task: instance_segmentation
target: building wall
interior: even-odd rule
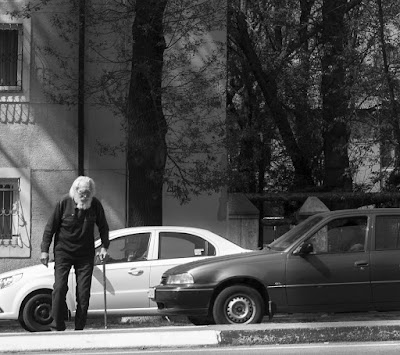
[[[1,23],[23,23],[23,53],[22,92],[0,92],[1,151],[0,158],[0,179],[8,176],[20,179],[21,215],[25,222],[22,235],[23,243],[15,245],[0,245],[0,272],[18,267],[35,264],[39,261],[41,236],[48,217],[54,206],[57,199],[68,190],[70,183],[76,176],[77,136],[76,132],[77,126],[75,121],[76,111],[68,109],[62,106],[47,103],[42,91],[42,70],[44,66],[43,57],[39,49],[43,39],[48,35],[49,26],[46,29],[46,21],[41,21],[48,15],[40,14],[28,19],[11,18],[3,13],[0,17]],[[15,1],[2,4],[2,11],[12,10],[17,5],[22,6],[26,1]]]
[[[39,263],[40,243],[46,222],[58,199],[69,190],[71,184],[78,174],[78,115],[76,107],[50,103],[44,92],[56,84],[49,74],[49,68],[56,68],[57,64],[44,50],[45,45],[62,46],[62,42],[56,41],[50,18],[53,14],[66,11],[66,2],[53,0],[46,9],[35,14],[29,19],[11,19],[5,12],[24,5],[26,0],[0,1],[0,23],[19,22],[23,24],[23,92],[6,93],[0,91],[0,179],[10,176],[21,179],[21,200],[23,204],[26,231],[23,245],[5,246],[0,244],[0,272]],[[99,154],[98,142],[118,144],[124,137],[120,123],[111,112],[100,110],[88,102],[85,106],[85,173],[93,178],[97,185],[98,196],[104,205],[111,229],[123,228],[126,223],[126,184],[125,157],[123,153],[113,156]],[[226,192],[211,194],[192,198],[190,203],[181,206],[166,190],[164,204],[163,225],[188,225],[206,228],[226,236]],[[76,65],[76,53],[71,49],[71,66]],[[224,118],[225,112],[222,104],[217,113]],[[226,32],[218,35],[220,39],[226,40]],[[210,43],[214,40],[211,34]]]
[[[349,154],[350,158],[358,154],[358,159],[361,163],[357,164],[357,169],[353,177],[353,183],[359,185],[368,186],[370,192],[377,192],[381,191],[382,185],[382,181],[376,182],[374,184],[373,179],[378,175],[382,173],[382,168],[380,162],[380,150],[378,144],[371,145],[368,141],[366,144],[358,142],[353,142],[349,147]],[[366,145],[368,149],[364,149]]]

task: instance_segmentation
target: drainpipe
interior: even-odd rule
[[[84,73],[85,55],[85,24],[86,0],[79,0],[79,32],[78,75],[78,175],[84,175],[84,154],[85,144],[84,139],[85,135],[84,116],[84,110],[85,94],[84,81],[85,77]]]

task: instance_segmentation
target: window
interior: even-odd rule
[[[9,245],[18,242],[18,237],[20,237],[19,224],[18,222],[20,217],[19,215],[20,211],[19,206],[19,179],[0,179],[0,244],[5,245],[3,244]]]
[[[22,24],[8,24],[0,23],[0,91],[22,91],[22,43],[23,37]]]
[[[381,143],[380,147],[381,167],[384,168],[394,167],[395,153],[395,149],[393,143],[392,145],[389,141],[385,141]]]
[[[387,58],[389,66],[389,69],[394,70],[398,69],[400,62],[400,53],[398,48],[396,47],[398,46],[389,46],[387,49]]]
[[[311,216],[294,227],[282,236],[274,241],[268,246],[273,250],[282,251],[289,247],[297,240],[302,237],[302,235],[319,223],[324,218],[315,214],[314,216]]]
[[[342,218],[331,221],[312,236],[308,241],[313,244],[314,253],[337,253],[358,252],[365,251],[367,222],[367,217],[351,217],[347,218]]]
[[[185,233],[167,232],[161,232],[159,238],[159,259],[166,259],[179,258],[201,256],[209,256],[216,255],[215,247],[210,243],[201,237],[190,234]]]
[[[150,233],[140,233],[136,234],[128,235],[118,238],[114,239],[110,241],[110,245],[108,251],[109,258],[107,262],[110,263],[117,263],[126,262],[147,260],[149,243],[150,237]],[[100,247],[96,248],[96,253],[99,252]]]
[[[376,216],[375,241],[375,250],[391,250],[400,249],[400,216]]]
[[[0,168],[0,259],[11,258],[26,258],[31,256],[32,245],[30,236],[31,232],[31,186],[30,179],[31,173],[30,169],[22,168]]]

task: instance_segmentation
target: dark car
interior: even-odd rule
[[[318,214],[310,217],[273,242],[263,250],[208,259],[177,266],[165,272],[162,277],[161,284],[155,287],[153,298],[157,303],[160,315],[187,315],[194,324],[223,323],[242,324],[259,323],[266,314],[272,317],[274,312],[292,313],[297,312],[336,312],[380,310],[400,310],[400,209],[382,209],[339,210]]]

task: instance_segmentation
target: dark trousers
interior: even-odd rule
[[[92,276],[94,264],[94,258],[78,258],[67,256],[59,256],[55,255],[55,282],[53,287],[52,300],[52,312],[53,322],[51,326],[57,330],[65,330],[66,302],[66,296],[68,289],[68,277],[72,266],[74,267],[76,279],[76,299],[75,330],[82,330],[86,324],[87,315],[89,304],[90,293]]]

